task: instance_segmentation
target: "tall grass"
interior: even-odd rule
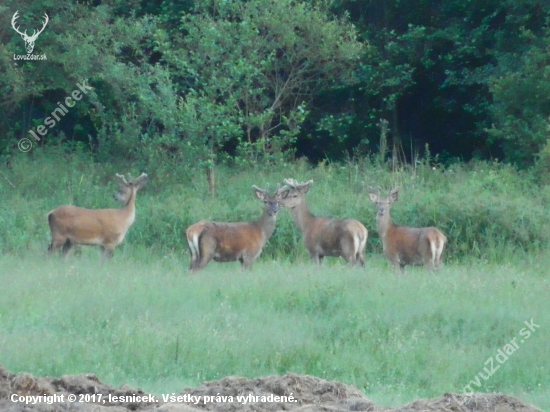
[[[213,264],[197,275],[190,275],[180,257],[147,255],[137,264],[133,256],[119,256],[101,267],[95,255],[70,258],[66,263],[54,258],[0,256],[0,279],[3,297],[0,301],[0,354],[5,367],[15,372],[29,371],[37,375],[58,376],[69,373],[96,373],[101,379],[114,385],[126,383],[157,393],[175,392],[186,386],[235,374],[251,378],[293,371],[354,384],[379,403],[396,405],[420,397],[433,397],[449,391],[459,392],[486,366],[484,362],[518,334],[525,321],[533,319],[540,327],[488,381],[482,381],[481,392],[504,392],[527,400],[536,399],[540,407],[550,407],[547,343],[550,338],[550,315],[546,309],[549,282],[545,270],[550,261],[548,254],[528,263],[517,260],[501,266],[489,263],[448,265],[436,275],[414,267],[405,276],[395,277],[384,259],[372,256],[366,268],[351,268],[336,260],[319,269],[309,262],[295,265],[287,262],[269,261],[259,262],[251,272],[240,271],[237,264]]]
[[[44,249],[50,239],[45,214],[59,205],[68,203],[90,208],[117,207],[111,196],[116,190],[115,173],[146,172],[150,175],[149,185],[138,194],[136,222],[125,241],[134,246],[169,253],[188,249],[183,234],[187,226],[201,219],[227,221],[254,220],[262,213],[261,205],[254,198],[251,186],[275,185],[290,177],[299,180],[313,179],[314,183],[306,198],[312,213],[340,218],[353,217],[363,222],[369,231],[368,253],[379,254],[381,249],[376,229],[374,207],[368,198],[366,186],[376,186],[386,193],[393,187],[400,186],[400,201],[391,209],[394,222],[411,226],[437,226],[450,238],[445,260],[458,261],[472,258],[496,262],[514,253],[525,255],[547,249],[550,245],[550,232],[546,229],[550,217],[550,186],[540,187],[533,184],[529,176],[503,164],[482,162],[467,164],[458,163],[445,168],[433,168],[428,161],[420,161],[413,167],[405,167],[392,172],[366,159],[345,164],[322,163],[314,167],[301,161],[279,167],[233,168],[220,166],[217,172],[218,194],[210,197],[203,173],[190,165],[172,165],[152,163],[148,165],[117,163],[100,164],[92,162],[85,154],[64,154],[61,149],[50,149],[12,159],[11,168],[3,168],[0,178],[0,225],[3,229],[0,239],[0,253],[26,254],[29,249]],[[308,260],[299,236],[286,210],[278,218],[277,230],[264,252],[265,257],[296,261]]]

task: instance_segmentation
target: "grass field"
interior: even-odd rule
[[[391,171],[363,159],[355,163],[309,165],[302,161],[270,168],[244,169],[220,166],[217,172],[218,191],[215,197],[208,194],[205,179],[190,166],[165,163],[131,165],[119,163],[99,164],[83,154],[65,154],[61,148],[38,151],[0,163],[0,361],[9,371],[45,376],[95,372],[106,384],[138,386],[156,394],[177,392],[186,387],[232,374],[252,378],[292,371],[355,385],[378,404],[398,406],[419,397],[437,397],[448,391],[461,393],[468,384],[476,392],[504,392],[550,411],[550,356],[550,314],[548,310],[550,253],[550,186],[539,186],[534,176],[499,163],[477,162],[434,168],[428,161]],[[315,181],[306,199],[314,214],[361,220],[369,230],[366,268],[351,268],[332,258],[321,269],[311,264],[287,210],[280,213],[275,233],[251,272],[242,272],[237,264],[212,264],[196,276],[189,273],[184,229],[202,218],[229,221],[257,219],[263,206],[254,197],[250,186],[274,185],[286,178]],[[82,247],[82,253],[65,261],[44,255],[50,238],[45,214],[58,205],[67,203],[90,208],[117,207],[111,197],[116,190],[114,174],[148,172],[151,182],[138,194],[136,220],[113,260],[101,266],[97,249]],[[386,190],[399,185],[400,199],[391,209],[395,221],[416,227],[436,225],[449,237],[444,269],[435,275],[420,268],[407,268],[406,276],[395,276],[381,254],[374,209],[365,189],[369,184]],[[531,320],[539,326],[526,338],[521,332]],[[503,364],[497,362],[500,349],[510,352]],[[489,377],[491,357],[497,370]]]
[[[65,262],[31,251],[27,257],[1,256],[0,348],[3,365],[13,372],[27,371],[44,376],[95,372],[103,381],[115,385],[126,383],[157,394],[179,392],[183,387],[233,374],[251,378],[294,371],[355,385],[382,405],[399,405],[419,397],[437,397],[448,391],[459,392],[487,366],[486,362],[515,337],[519,347],[479,388],[472,386],[478,392],[505,392],[550,411],[550,360],[548,353],[550,314],[547,308],[549,255],[501,264],[452,264],[435,275],[420,268],[410,268],[406,276],[394,276],[387,262],[378,256],[368,256],[367,268],[350,268],[334,258],[320,269],[307,262],[294,264],[263,260],[247,273],[234,264],[213,264],[196,276],[187,272],[188,258],[178,255],[154,256],[127,246],[109,263],[100,266],[97,251],[91,248]],[[520,344],[520,330],[532,319],[540,326]]]

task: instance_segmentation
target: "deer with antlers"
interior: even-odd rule
[[[119,192],[114,195],[114,199],[124,204],[123,208],[115,209],[89,209],[66,205],[60,206],[47,214],[52,240],[48,250],[51,254],[62,248],[62,254],[66,257],[73,245],[95,245],[101,248],[103,259],[112,257],[115,249],[124,239],[127,232],[134,222],[135,218],[135,205],[137,192],[147,184],[148,174],[142,173],[138,178],[126,180],[124,176],[116,174],[119,185]]]
[[[400,226],[393,223],[390,214],[390,206],[398,200],[398,187],[391,190],[387,198],[382,198],[376,189],[369,187],[369,192],[370,200],[376,204],[377,208],[377,216],[376,214],[377,228],[382,242],[384,254],[390,261],[395,272],[397,272],[399,267],[401,273],[404,273],[404,269],[406,265],[418,265],[424,263],[425,267],[430,270],[436,270],[440,268],[442,263],[442,256],[447,240],[446,236],[436,227],[413,228],[405,226]]]
[[[355,219],[337,220],[329,218],[313,216],[306,205],[305,196],[314,180],[299,184],[295,179],[285,179],[284,183],[292,189],[281,202],[281,206],[289,209],[295,223],[301,232],[305,246],[311,257],[317,264],[321,264],[325,256],[343,257],[350,265],[359,264],[365,266],[365,252],[368,232],[364,225]]]
[[[187,228],[186,235],[191,258],[190,270],[194,272],[201,270],[208,265],[209,261],[226,262],[239,261],[244,269],[250,269],[253,263],[260,255],[263,248],[274,232],[279,205],[282,198],[289,192],[286,186],[282,188],[278,187],[273,195],[269,195],[269,191],[253,186],[254,193],[259,200],[264,203],[264,211],[258,220],[251,222],[225,222],[201,221]]]
[[[27,53],[30,54],[32,53],[34,48],[35,42],[38,37],[43,31],[48,23],[49,19],[48,15],[45,13],[44,18],[45,16],[43,25],[41,29],[37,31],[36,29],[33,30],[33,34],[31,36],[27,35],[26,30],[22,33],[19,29],[15,24],[18,17],[18,10],[13,15],[11,23],[13,28],[17,33],[21,35],[21,36],[25,42]]]

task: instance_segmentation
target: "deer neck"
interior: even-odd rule
[[[257,221],[253,222],[253,224],[260,228],[263,234],[265,242],[271,237],[275,229],[276,221],[276,215],[270,215],[268,211],[266,209]]]
[[[394,225],[394,224],[391,219],[391,215],[388,209],[388,212],[382,216],[381,217],[377,216],[377,229],[380,237],[385,241],[388,232]]]
[[[120,209],[121,217],[121,223],[123,227],[127,230],[134,222],[135,218],[135,211],[136,191],[137,190],[133,189],[125,205]]]
[[[294,221],[296,225],[303,234],[311,224],[315,218],[315,217],[309,210],[305,201],[305,200],[298,205],[290,210]]]

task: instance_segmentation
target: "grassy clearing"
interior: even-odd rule
[[[387,262],[378,256],[369,256],[367,269],[349,268],[333,258],[321,269],[307,263],[294,265],[263,259],[248,273],[231,264],[213,264],[197,276],[187,273],[188,258],[175,255],[155,256],[143,251],[124,250],[109,263],[100,267],[97,253],[88,250],[64,263],[55,258],[45,259],[33,251],[24,259],[10,255],[1,256],[0,343],[1,357],[6,367],[13,372],[29,371],[38,375],[59,376],[63,374],[92,372],[111,384],[129,383],[158,394],[179,391],[185,386],[236,374],[253,378],[290,371],[309,374],[358,386],[377,403],[398,405],[419,397],[434,397],[448,391],[460,392],[485,367],[484,362],[518,335],[526,320],[533,320],[541,327],[485,382],[482,378],[480,392],[498,391],[514,395],[548,410],[550,406],[547,343],[550,338],[550,313],[546,310],[549,281],[545,270],[550,262],[548,254],[529,261],[516,260],[506,264],[451,264],[435,275],[413,267],[404,278],[393,275]]]
[[[480,379],[480,392],[502,391],[550,411],[548,340],[550,336],[550,314],[547,310],[550,236],[550,186],[536,187],[528,175],[498,163],[458,164],[434,170],[427,161],[392,173],[365,160],[344,165],[325,163],[313,167],[303,162],[248,170],[225,167],[218,168],[218,194],[208,196],[205,182],[191,166],[167,164],[97,164],[86,156],[52,149],[12,159],[0,178],[0,359],[10,371],[52,376],[74,373],[95,373],[107,383],[135,385],[157,394],[178,391],[187,386],[235,374],[251,378],[288,372],[304,373],[355,385],[378,403],[395,406],[420,397],[434,397],[448,391],[459,392],[487,366],[485,362],[518,335],[531,318],[541,327],[487,380]],[[287,210],[280,213],[275,233],[251,272],[242,272],[236,264],[212,264],[198,276],[189,275],[184,228],[201,219],[232,221],[256,219],[263,207],[255,200],[250,186],[274,185],[290,177],[300,180],[315,180],[306,200],[313,214],[361,220],[369,230],[367,269],[350,268],[331,258],[322,269],[311,264]],[[97,249],[82,247],[82,254],[63,262],[43,256],[50,238],[45,213],[65,202],[89,208],[116,207],[111,197],[116,189],[114,174],[148,172],[151,183],[137,195],[137,220],[112,261],[101,267]],[[435,275],[413,267],[405,277],[395,277],[383,257],[376,230],[374,207],[367,197],[366,185],[380,186],[384,191],[400,185],[400,200],[391,210],[395,222],[416,226],[438,225],[449,238],[444,270]]]

